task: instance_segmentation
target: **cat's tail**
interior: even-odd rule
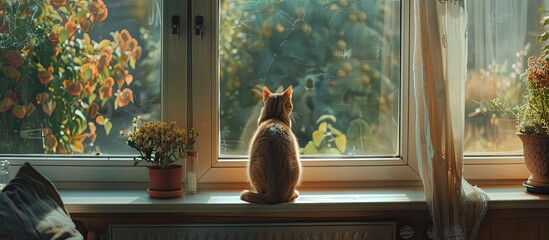
[[[277,195],[270,194],[266,193],[261,193],[253,192],[248,190],[244,190],[241,194],[240,196],[241,200],[246,201],[252,203],[264,204],[269,205],[287,202],[289,202],[293,200],[298,197],[298,193],[299,192],[295,191],[288,197]]]

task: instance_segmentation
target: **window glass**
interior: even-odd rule
[[[220,5],[220,20],[219,29],[220,151],[221,157],[232,157],[245,155],[252,135],[256,128],[262,102],[262,86],[268,86],[273,92],[293,85],[293,103],[292,128],[298,140],[302,156],[394,156],[399,154],[399,132],[401,68],[401,2],[393,0],[337,1],[275,1],[221,0]]]
[[[469,45],[468,60],[468,78],[465,89],[465,150],[467,155],[515,155],[522,154],[522,143],[516,135],[516,123],[519,106],[524,103],[525,85],[518,77],[526,70],[528,57],[534,54],[539,54],[541,45],[536,43],[535,39],[539,32],[540,15],[537,10],[549,1],[491,0],[488,1],[471,1],[467,4],[469,21],[468,32]]]
[[[131,127],[131,118],[141,114],[145,120],[160,120],[161,44],[161,0],[23,0],[21,1],[0,1],[0,154],[7,154],[119,154],[134,153],[125,143],[125,139],[119,135],[119,131]]]

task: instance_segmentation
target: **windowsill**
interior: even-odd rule
[[[375,188],[355,190],[301,190],[301,196],[293,202],[269,206],[245,203],[239,199],[239,191],[233,190],[204,190],[195,195],[185,195],[177,199],[150,199],[145,190],[60,190],[61,197],[70,213],[201,213],[224,212],[308,212],[321,210],[326,211],[355,211],[374,210],[379,211],[426,210],[427,208],[422,188],[414,187],[406,188]],[[483,188],[490,198],[488,205],[489,209],[504,209],[545,208],[549,205],[549,196],[529,194],[522,187],[512,186],[500,186]]]

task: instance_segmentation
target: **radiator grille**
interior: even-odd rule
[[[323,223],[305,224],[301,223],[281,224],[227,224],[173,225],[135,225],[115,224],[110,226],[110,239],[115,240],[121,239],[126,240],[395,240],[395,222],[360,222],[358,223]]]

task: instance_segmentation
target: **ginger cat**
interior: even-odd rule
[[[274,204],[292,201],[298,197],[297,187],[300,182],[301,174],[301,166],[299,158],[299,150],[296,138],[291,129],[290,113],[292,112],[293,106],[291,101],[292,95],[292,87],[290,86],[282,93],[271,93],[267,87],[263,87],[263,96],[264,104],[258,122],[258,127],[252,139],[249,153],[248,174],[249,181],[253,190],[246,190],[241,193],[241,199],[248,202],[263,204]]]

